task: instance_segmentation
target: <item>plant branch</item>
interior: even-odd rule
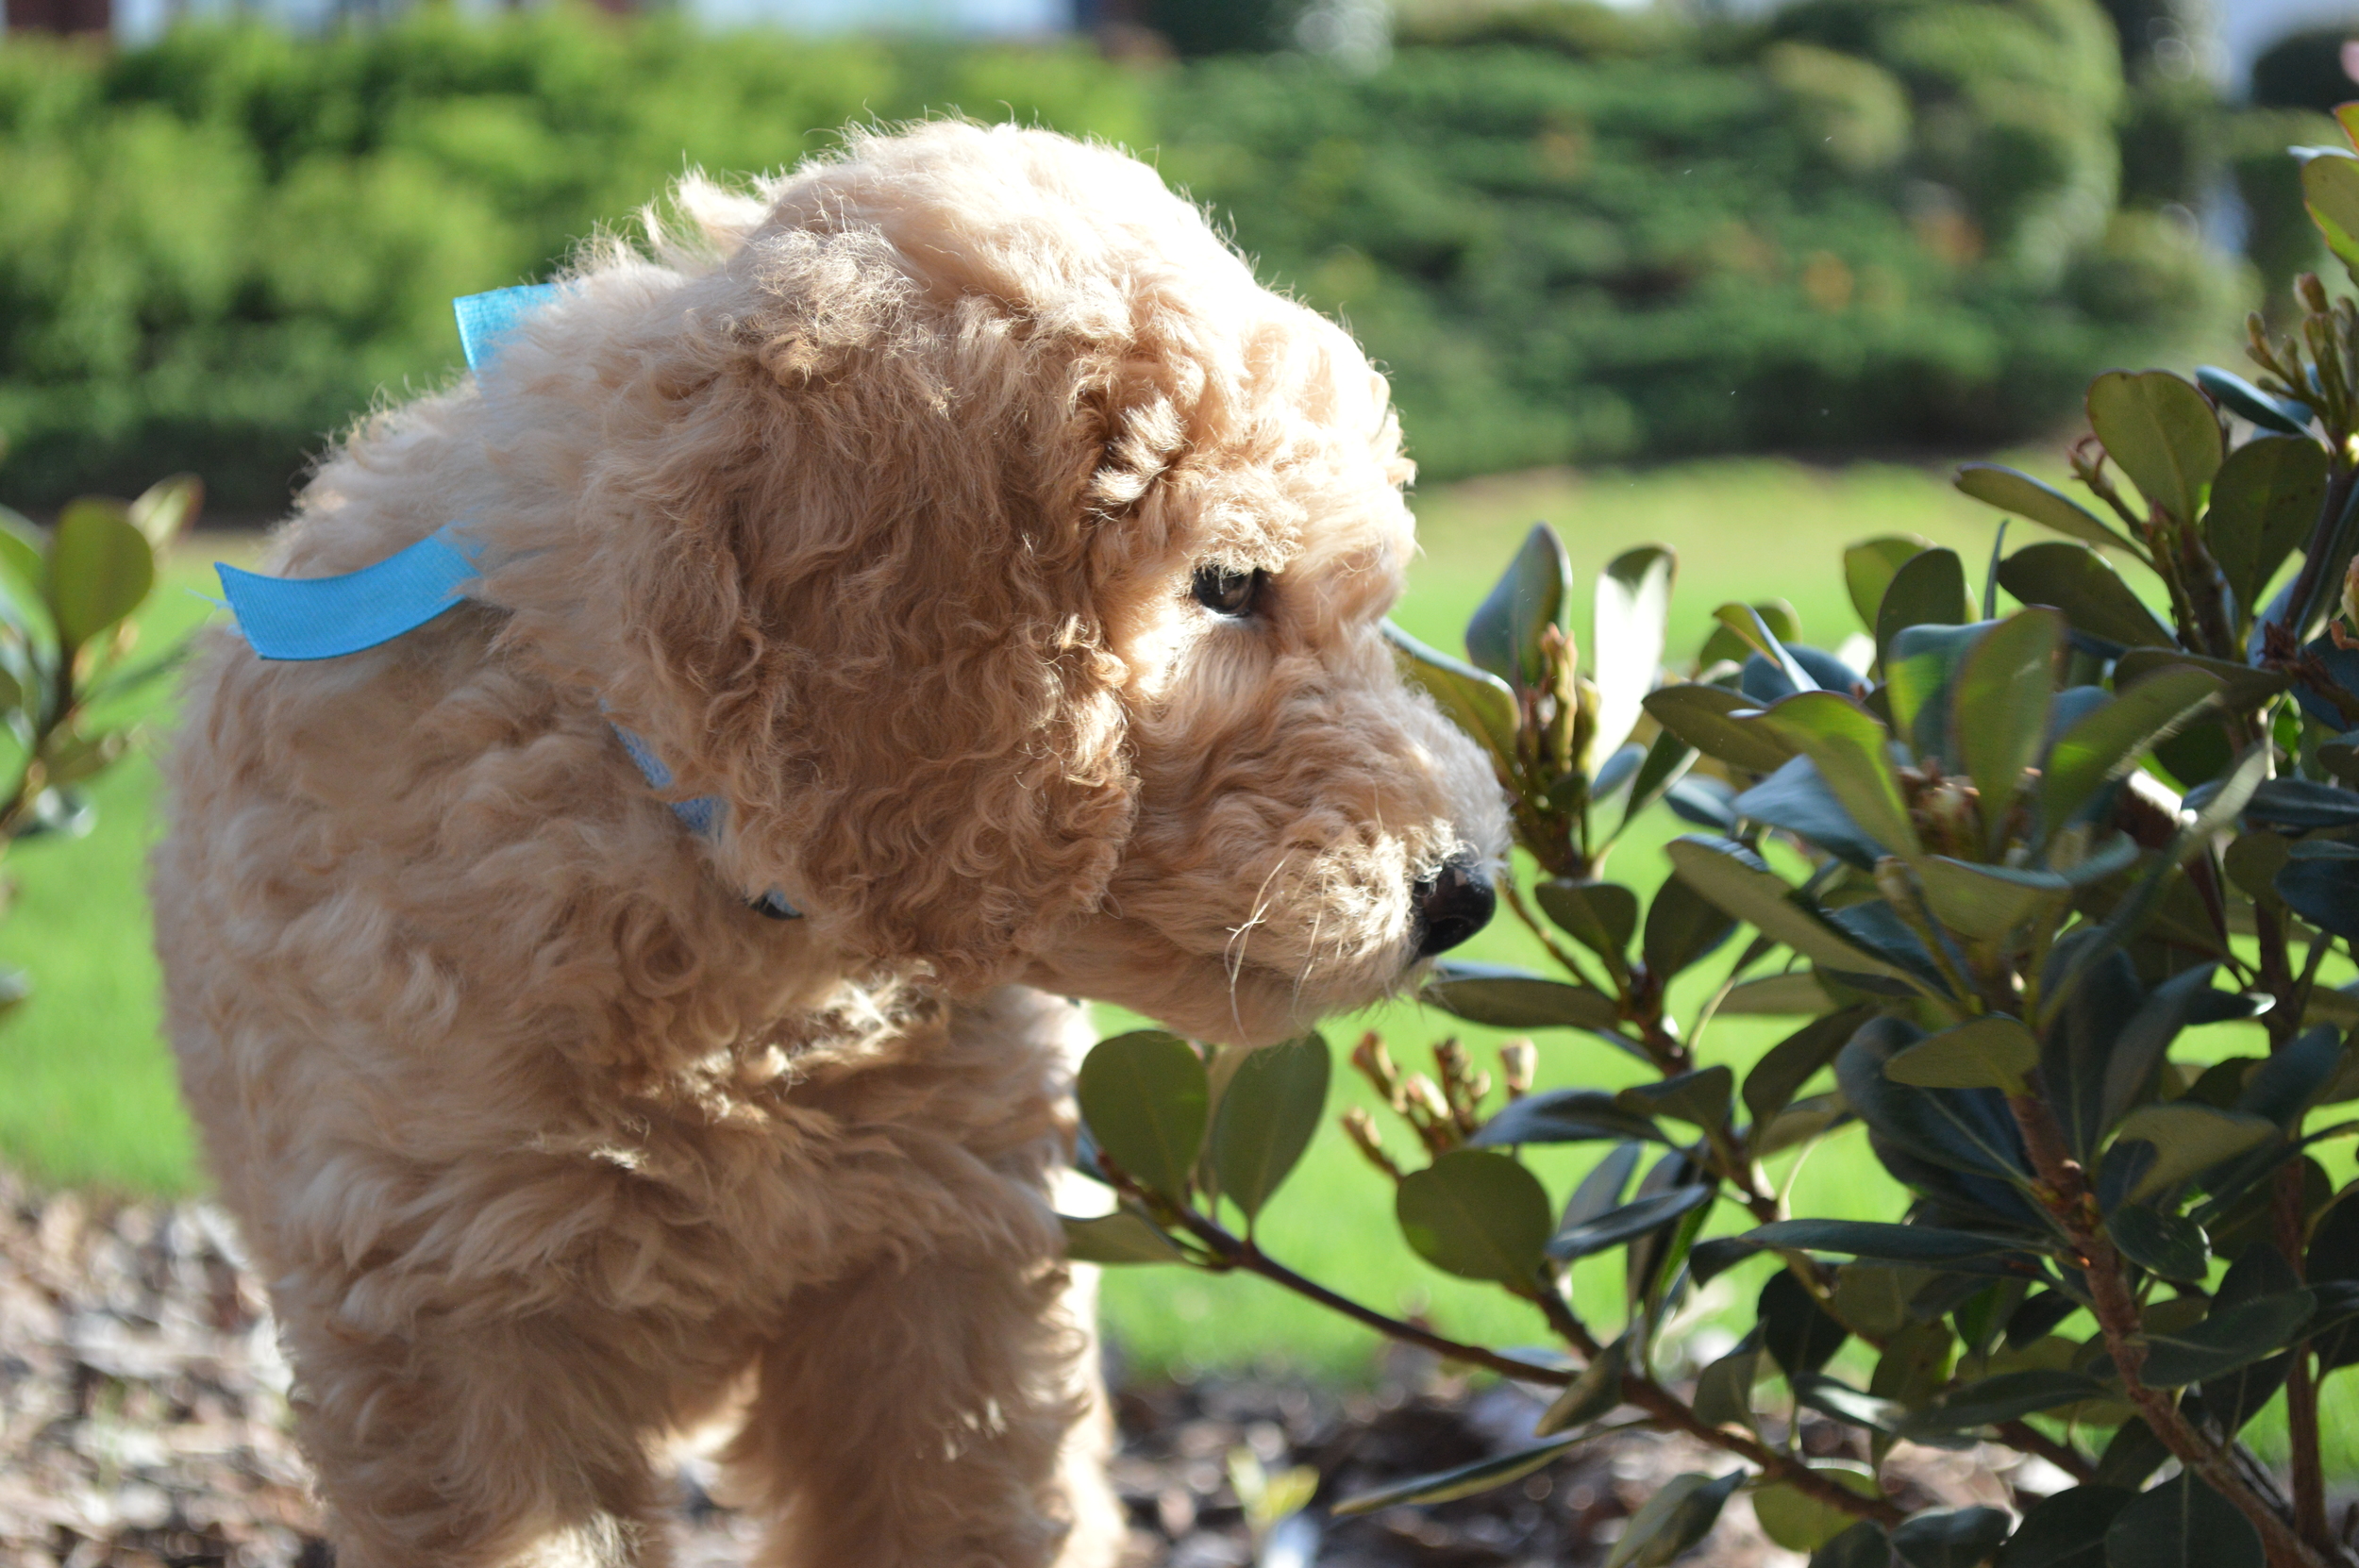
[[[2077,1161],[2070,1158],[2061,1130],[2046,1103],[2032,1093],[2015,1093],[2007,1097],[2040,1178],[2039,1195],[2079,1256],[2090,1292],[2091,1303],[2129,1401],[2138,1409],[2152,1432],[2182,1464],[2227,1500],[2255,1526],[2272,1568],[2326,1568],[2327,1560],[2302,1540],[2284,1515],[2248,1483],[2226,1452],[2204,1440],[2187,1419],[2169,1392],[2145,1385],[2139,1376],[2146,1356],[2137,1304],[2127,1286],[2119,1256],[2102,1229],[2102,1219]]]

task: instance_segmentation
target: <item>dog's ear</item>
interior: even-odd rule
[[[1108,549],[1107,466],[1124,428],[1105,409],[1111,377],[1068,345],[1037,340],[992,301],[929,301],[868,237],[791,233],[728,269],[756,277],[764,307],[700,330],[716,340],[644,389],[668,406],[638,458],[611,450],[603,467],[629,491],[638,543],[610,570],[627,679],[609,689],[693,792],[711,791],[728,802],[728,869],[751,891],[774,884],[835,941],[881,960],[924,960],[953,987],[986,983],[1102,896],[1133,816],[1118,659],[1106,647],[1100,577],[1129,552]]]

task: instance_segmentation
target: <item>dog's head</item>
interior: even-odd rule
[[[582,403],[598,434],[570,481],[577,502],[492,584],[517,609],[516,639],[574,644],[618,718],[653,741],[689,791],[728,800],[723,868],[747,891],[776,886],[850,954],[924,963],[954,988],[1011,977],[1124,1004],[1212,1038],[1263,1040],[1379,994],[1489,913],[1487,869],[1505,843],[1497,792],[1478,751],[1398,679],[1379,630],[1414,546],[1399,440],[1383,382],[1344,331],[1263,289],[1196,212],[1134,159],[1042,132],[946,124],[869,138],[745,199],[689,187],[712,260],[600,259],[510,352],[486,398]],[[510,443],[519,472],[549,466]]]

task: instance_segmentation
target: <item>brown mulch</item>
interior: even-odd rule
[[[242,1268],[235,1229],[208,1204],[99,1204],[70,1193],[36,1193],[0,1173],[0,1562],[47,1568],[219,1564],[226,1568],[324,1568],[329,1561],[305,1465],[286,1430],[288,1378],[259,1283]],[[1112,1476],[1132,1521],[1127,1568],[1244,1568],[1258,1549],[1232,1477],[1308,1467],[1321,1478],[1310,1519],[1333,1501],[1391,1481],[1512,1449],[1527,1442],[1542,1403],[1525,1388],[1447,1377],[1430,1364],[1397,1359],[1377,1392],[1350,1393],[1295,1383],[1237,1378],[1129,1385],[1116,1399],[1123,1439]],[[1311,1526],[1299,1522],[1258,1545],[1271,1568],[1490,1568],[1494,1565],[1600,1564],[1627,1516],[1666,1478],[1683,1470],[1726,1471],[1729,1460],[1683,1441],[1637,1432],[1595,1443],[1524,1481],[1467,1499]],[[757,1535],[753,1521],[713,1501],[710,1461],[679,1457],[678,1550],[684,1568],[744,1562]],[[1970,1457],[1914,1451],[1908,1475],[1921,1500],[2005,1502],[2003,1486]],[[1765,1542],[1740,1494],[1696,1560],[1717,1568],[1792,1568],[1801,1560]],[[1806,1427],[1805,1446],[1832,1453],[1841,1433]]]

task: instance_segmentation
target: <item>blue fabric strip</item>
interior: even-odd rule
[[[555,284],[541,284],[513,287],[456,298],[453,302],[465,359],[471,371],[482,371],[495,355],[498,340],[507,335],[524,317],[552,300],[559,292]]]
[[[275,578],[215,563],[227,605],[259,657],[300,662],[340,657],[376,647],[436,618],[465,600],[460,589],[479,574],[456,523],[375,564],[342,575],[301,579]],[[544,284],[502,289],[453,300],[461,343],[470,371],[480,371],[494,359],[500,341],[527,314],[555,297],[558,286]],[[718,797],[703,797],[668,804],[684,827],[702,839],[717,838],[725,809]],[[652,788],[660,792],[672,786],[673,775],[643,739],[617,724],[613,731]],[[799,913],[775,891],[750,902],[750,907],[774,919],[800,919]]]
[[[340,575],[302,579],[274,578],[216,563],[223,592],[241,627],[259,656],[277,660],[316,660],[370,649],[429,622],[463,601],[460,589],[477,575],[477,568],[455,541],[456,525],[447,525],[438,532],[369,567]]]

